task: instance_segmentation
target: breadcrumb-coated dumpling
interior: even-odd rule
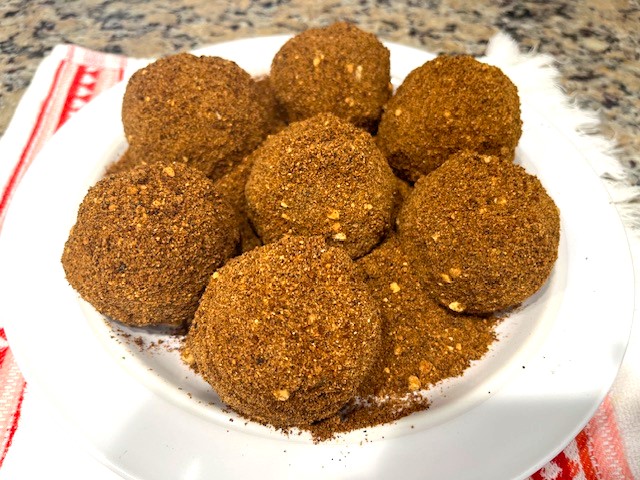
[[[62,260],[67,279],[74,289],[101,313],[126,324],[140,326],[164,324],[179,327],[191,320],[211,274],[237,251],[239,236],[237,218],[231,209],[214,190],[213,183],[199,171],[181,163],[155,164],[142,165],[120,173],[106,176],[88,191],[79,209],[76,222],[65,245]]]
[[[289,122],[299,121],[323,112],[329,112],[370,131],[374,131],[382,113],[382,108],[391,95],[390,72],[390,53],[374,35],[363,31],[350,23],[340,22],[322,28],[308,29],[287,41],[273,59],[271,70],[271,82],[278,100],[287,113]]]
[[[321,237],[301,237],[291,236],[274,243],[256,248],[230,261],[213,276],[205,292],[186,340],[187,351],[194,361],[196,369],[230,407],[250,419],[280,427],[305,426],[334,414],[352,398],[378,356],[381,342],[381,323],[377,307],[354,264],[343,249],[328,246]]]
[[[273,242],[285,235],[323,236],[329,244],[343,246],[353,258],[364,255],[380,242],[390,229],[396,190],[396,178],[369,133],[331,114],[325,113],[304,121],[293,123],[279,133],[271,136],[249,157],[254,163],[245,188],[249,219],[264,243]]]
[[[547,281],[557,257],[560,232],[560,218],[558,209],[538,179],[513,163],[496,157],[467,152],[462,152],[453,156],[440,167],[417,182],[412,193],[402,207],[398,220],[399,237],[403,247],[412,259],[429,290],[440,303],[457,312],[485,314],[515,306],[534,294]]]
[[[452,154],[465,149],[512,160],[521,134],[520,104],[517,88],[500,69],[480,62],[469,56],[440,56],[411,72],[385,107],[376,138],[379,146],[397,175],[412,182],[429,173],[442,164]]]
[[[248,73],[231,61],[216,57],[198,56],[182,53],[160,59],[135,73],[128,82],[122,105],[122,117],[124,129],[129,145],[128,157],[130,161],[147,163],[177,161],[186,163],[197,168],[214,180],[228,172],[261,143],[269,131],[271,119],[255,82]]]

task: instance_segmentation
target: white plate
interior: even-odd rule
[[[86,439],[95,456],[125,477],[138,479],[265,478],[401,478],[494,479],[523,477],[533,472],[564,447],[582,428],[607,393],[622,359],[630,330],[633,306],[633,272],[624,230],[603,186],[572,143],[524,94],[522,100],[524,131],[518,151],[518,161],[539,177],[561,210],[562,230],[559,260],[546,287],[500,326],[500,341],[460,379],[442,384],[431,391],[434,407],[393,424],[350,433],[333,441],[314,445],[306,434],[289,437],[226,412],[208,387],[180,363],[177,354],[164,348],[140,349],[133,342],[114,339],[112,330],[66,283],[59,258],[82,197],[124,146],[119,107],[125,86],[119,85],[94,100],[58,131],[31,166],[12,202],[0,241],[0,290],[5,295],[0,305],[11,347],[27,380],[39,389]],[[279,36],[229,42],[198,51],[233,59],[252,74],[267,73],[273,55],[287,37]],[[394,83],[433,55],[390,43]],[[164,335],[130,330],[148,343]]]

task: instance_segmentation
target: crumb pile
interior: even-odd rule
[[[396,237],[392,236],[376,250],[358,261],[358,265],[364,273],[366,283],[380,306],[383,320],[383,353],[361,391],[367,395],[387,396],[400,396],[434,384],[443,379],[458,376],[469,366],[471,361],[479,359],[487,350],[494,338],[493,329],[497,319],[457,314],[440,306],[425,290],[425,285],[415,271],[413,262],[402,249]]]
[[[425,290],[425,285],[415,273],[413,264],[401,248],[396,236],[391,236],[385,243],[357,262],[367,285],[380,308],[382,323],[382,346],[381,351],[368,377],[362,384],[358,393],[359,401],[352,401],[341,413],[312,426],[311,431],[317,439],[329,438],[337,432],[344,432],[388,422],[426,408],[429,402],[423,392],[443,379],[460,376],[473,362],[484,355],[495,338],[493,328],[499,320],[495,318],[484,318],[457,314],[440,306]]]
[[[382,108],[391,95],[390,72],[390,53],[374,35],[363,31],[348,23],[340,22],[327,27],[307,30],[289,40],[274,57],[271,69],[272,83],[277,99],[285,109],[289,122],[302,120],[323,112],[330,112],[358,126],[374,132],[382,112]]]
[[[497,157],[466,152],[451,156],[442,166],[416,183],[413,194],[404,205],[398,219],[398,228],[400,239],[435,298],[450,309],[459,312],[486,314],[517,305],[536,292],[547,279],[557,258],[560,229],[559,211],[537,178],[529,174],[521,167]]]
[[[380,340],[380,322],[377,306],[356,272],[355,265],[343,249],[329,247],[321,237],[298,237],[292,236],[251,251],[231,261],[215,274],[206,290],[187,338],[187,349],[193,357],[197,369],[227,404],[249,418],[281,427],[304,426],[333,414],[352,398],[379,354]]]
[[[128,82],[122,105],[122,117],[124,129],[129,145],[127,156],[129,162],[162,162],[177,161],[184,162],[199,169],[215,181],[233,168],[263,140],[270,127],[270,118],[259,90],[251,76],[233,62],[217,57],[195,56],[183,53],[161,59],[136,72]]]
[[[440,56],[411,72],[385,107],[377,137],[378,143],[397,175],[412,182],[432,171],[446,161],[451,154],[461,150],[469,150],[513,160],[516,146],[521,135],[520,103],[516,87],[506,75],[496,67],[482,63],[469,56]]]
[[[318,441],[342,432],[393,421],[429,406],[427,391],[440,381],[460,375],[490,349],[499,315],[536,292],[549,276],[558,253],[559,211],[537,179],[512,163],[521,128],[517,89],[500,70],[465,56],[438,58],[413,71],[390,100],[389,53],[375,37],[344,22],[296,35],[275,55],[270,76],[256,82],[236,65],[226,60],[180,54],[160,60],[133,75],[124,98],[123,121],[130,148],[84,199],[62,257],[69,283],[101,312],[129,325],[191,325],[182,354],[185,362],[197,370],[229,406],[247,418],[287,430],[293,426],[309,430]]]
[[[378,244],[390,228],[396,181],[385,159],[368,133],[331,114],[325,113],[291,125],[276,135],[270,136],[251,156],[253,166],[245,189],[249,218],[264,243],[272,242],[287,234],[300,235],[323,235],[330,244],[343,246],[353,258],[361,257]]]
[[[214,191],[212,182],[199,171],[180,163],[143,165],[121,173],[107,176],[90,189],[79,208],[76,224],[71,231],[62,256],[62,262],[68,282],[101,313],[126,324],[140,326],[163,324],[181,326],[193,317],[200,297],[212,273],[236,252],[239,237],[237,221],[231,209]]]

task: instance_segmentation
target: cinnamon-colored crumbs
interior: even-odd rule
[[[494,327],[501,320],[491,317],[485,318],[456,314],[442,307],[433,300],[415,273],[413,264],[401,249],[397,237],[392,236],[385,243],[357,262],[374,298],[378,303],[382,318],[382,351],[369,376],[362,385],[357,398],[353,400],[337,415],[311,426],[310,430],[316,440],[324,440],[339,433],[390,422],[427,408],[429,403],[423,392],[444,379],[460,376],[475,360],[479,360],[487,351],[495,339]]]

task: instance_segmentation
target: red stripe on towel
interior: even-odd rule
[[[61,72],[65,62],[61,62],[57,69],[49,91],[42,104],[34,127],[28,141],[23,150],[19,160],[11,174],[0,199],[0,232],[1,232],[3,220],[10,200],[19,181],[29,165],[31,158],[30,153],[36,137],[45,119],[45,115],[48,106],[57,88]]]
[[[21,179],[44,142],[71,116],[88,101],[103,90],[122,80],[127,61],[126,57],[121,59],[118,66],[112,67],[105,63],[105,56],[97,52],[88,51],[71,45],[66,55],[60,62],[53,75],[51,85],[39,109],[34,126],[16,164],[12,171],[0,197],[0,232],[11,199]],[[4,329],[0,328],[0,468],[3,463],[18,427],[26,384],[15,361],[12,353],[6,341]]]
[[[4,329],[0,329],[0,430],[0,467],[1,467],[14,436],[20,415],[25,386],[25,382],[19,370],[11,352],[7,344]]]

